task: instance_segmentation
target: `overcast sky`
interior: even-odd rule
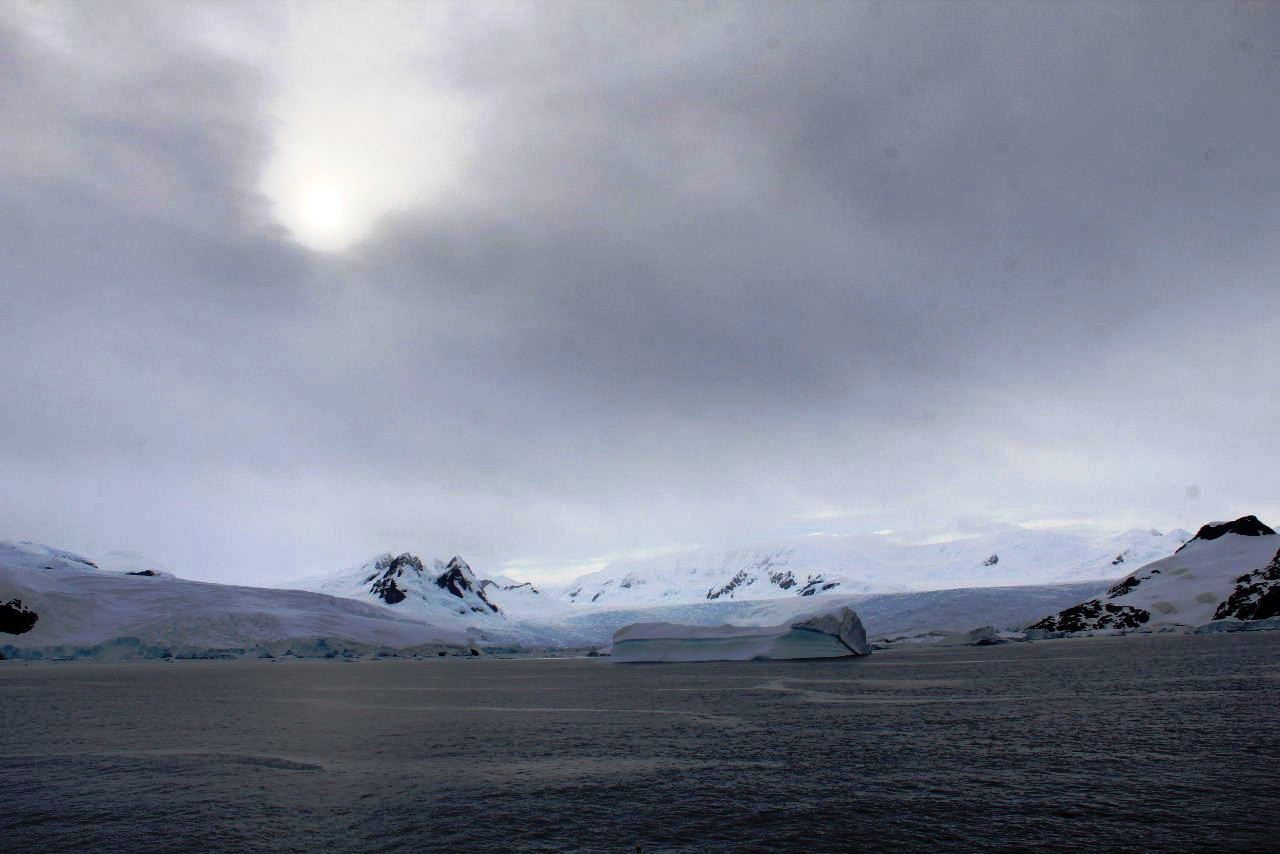
[[[1280,3],[1171,3],[590,3],[537,4],[176,4],[5,2],[0,33],[0,535],[89,551],[140,549],[190,577],[263,583],[339,568],[390,548],[468,557],[476,568],[546,579],[620,556],[677,546],[755,543],[808,531],[959,530],[995,524],[1082,521],[1109,526],[1188,525],[1247,511],[1280,520],[1280,320]]]

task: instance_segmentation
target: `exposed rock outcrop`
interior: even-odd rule
[[[1236,579],[1236,585],[1229,597],[1218,606],[1214,614],[1214,620],[1233,618],[1244,621],[1263,620],[1280,616],[1280,550],[1268,565],[1243,575]]]
[[[1027,628],[1034,630],[1042,630],[1048,632],[1074,632],[1107,629],[1127,630],[1136,628],[1148,622],[1151,616],[1148,611],[1136,607],[1106,603],[1094,599],[1045,618]]]
[[[499,608],[490,601],[485,594],[482,586],[479,582],[468,564],[459,556],[454,556],[447,564],[444,571],[435,581],[437,587],[445,590],[457,597],[466,600],[469,594],[476,596],[488,609],[495,613],[499,612]],[[473,610],[483,610],[474,605]]]
[[[21,600],[13,599],[0,605],[0,632],[11,634],[23,634],[31,630],[35,625],[39,618],[35,612],[24,606]]]

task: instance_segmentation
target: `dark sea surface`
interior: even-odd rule
[[[0,849],[6,852],[475,851],[784,851],[1274,851],[1280,849],[1280,631],[1218,636],[1151,636],[877,653],[864,660],[621,666],[604,660],[477,660],[333,662],[0,663]]]

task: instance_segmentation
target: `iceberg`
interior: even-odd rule
[[[702,626],[667,623],[634,623],[618,629],[613,636],[612,657],[615,662],[668,662],[812,659],[867,655],[871,652],[862,623],[857,614],[846,606],[828,610],[800,615],[781,625],[767,626]]]

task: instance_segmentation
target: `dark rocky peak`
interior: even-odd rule
[[[984,560],[983,565],[987,567],[997,565],[999,562],[999,558],[998,554],[993,554]]]
[[[469,593],[475,596],[492,611],[496,613],[501,609],[488,600],[481,585],[468,564],[459,556],[454,556],[446,565],[445,570],[436,580],[436,585],[457,597],[465,599]]]
[[[422,560],[416,556],[409,553],[403,553],[389,561],[388,571],[399,575],[408,570],[411,570],[420,573],[424,571],[424,566]]]
[[[379,578],[388,579],[402,576],[407,570],[421,574],[424,570],[424,565],[421,559],[409,553],[404,553],[394,557],[389,552],[377,558],[373,565],[373,572],[364,580],[367,584]]]
[[[1227,534],[1235,534],[1245,536],[1258,536],[1275,535],[1276,532],[1253,515],[1247,515],[1230,522],[1214,522],[1202,526],[1193,539],[1176,550],[1180,551],[1192,542],[1199,540],[1215,540]]]
[[[409,553],[404,553],[394,557],[388,553],[381,556],[374,562],[374,572],[364,580],[370,584],[370,592],[389,605],[397,604],[407,598],[407,587],[397,583],[397,579],[408,573],[423,574],[424,566],[421,559]]]

